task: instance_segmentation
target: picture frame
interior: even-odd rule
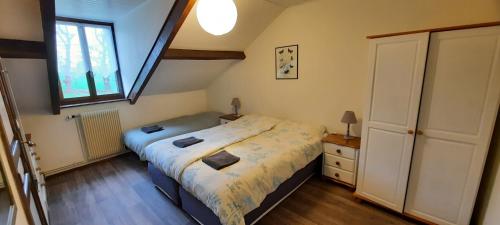
[[[290,45],[278,47],[275,48],[275,76],[276,80],[289,79],[298,79],[299,63],[299,48],[298,44],[293,44],[295,45]]]

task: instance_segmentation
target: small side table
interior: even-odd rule
[[[353,139],[345,140],[343,134],[329,134],[322,139],[324,149],[323,160],[323,177],[354,189],[356,186],[357,173],[360,145],[360,138],[356,137]]]
[[[226,114],[228,115],[223,115],[219,117],[220,119],[220,123],[221,125],[238,119],[244,115]]]

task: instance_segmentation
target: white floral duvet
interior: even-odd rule
[[[185,134],[161,140],[148,145],[145,149],[145,153],[147,160],[160,169],[168,176],[180,183],[181,175],[186,167],[205,156],[210,155],[222,148],[260,134],[273,128],[280,120],[269,117],[257,115],[247,115],[235,121],[226,124],[203,130]],[[191,136],[205,140],[203,142],[184,148],[180,148],[173,145],[173,141],[180,139],[186,138]]]
[[[314,127],[303,124],[287,121],[282,121],[271,130],[237,143],[228,146],[222,149],[240,158],[240,162],[218,171],[213,169],[205,164],[200,160],[194,162],[185,169],[181,177],[181,183],[184,188],[208,207],[218,216],[223,225],[245,225],[244,215],[248,213],[259,206],[267,195],[276,190],[279,185],[289,178],[297,171],[304,167],[322,153],[321,139],[325,130],[324,127]]]

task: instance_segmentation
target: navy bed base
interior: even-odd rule
[[[180,186],[177,181],[165,175],[164,174],[161,170],[157,169],[152,163],[148,162],[148,171],[152,179],[152,181],[158,189],[164,193],[175,205],[180,206],[181,202],[181,200],[179,196],[179,186]]]
[[[152,177],[153,183],[177,205],[185,211],[196,220],[200,223],[206,225],[221,225],[219,218],[206,206],[183,188],[173,179],[165,175],[150,163],[148,165],[148,171]],[[255,223],[285,198],[292,193],[302,184],[313,175],[321,173],[322,154],[315,159],[284,182],[273,192],[267,195],[267,196],[258,208],[255,209],[245,215],[245,224],[249,225]]]

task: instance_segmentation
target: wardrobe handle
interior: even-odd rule
[[[410,129],[410,130],[407,131],[408,134],[414,134],[414,131]]]
[[[417,130],[417,135],[423,135],[423,131],[419,130]]]

